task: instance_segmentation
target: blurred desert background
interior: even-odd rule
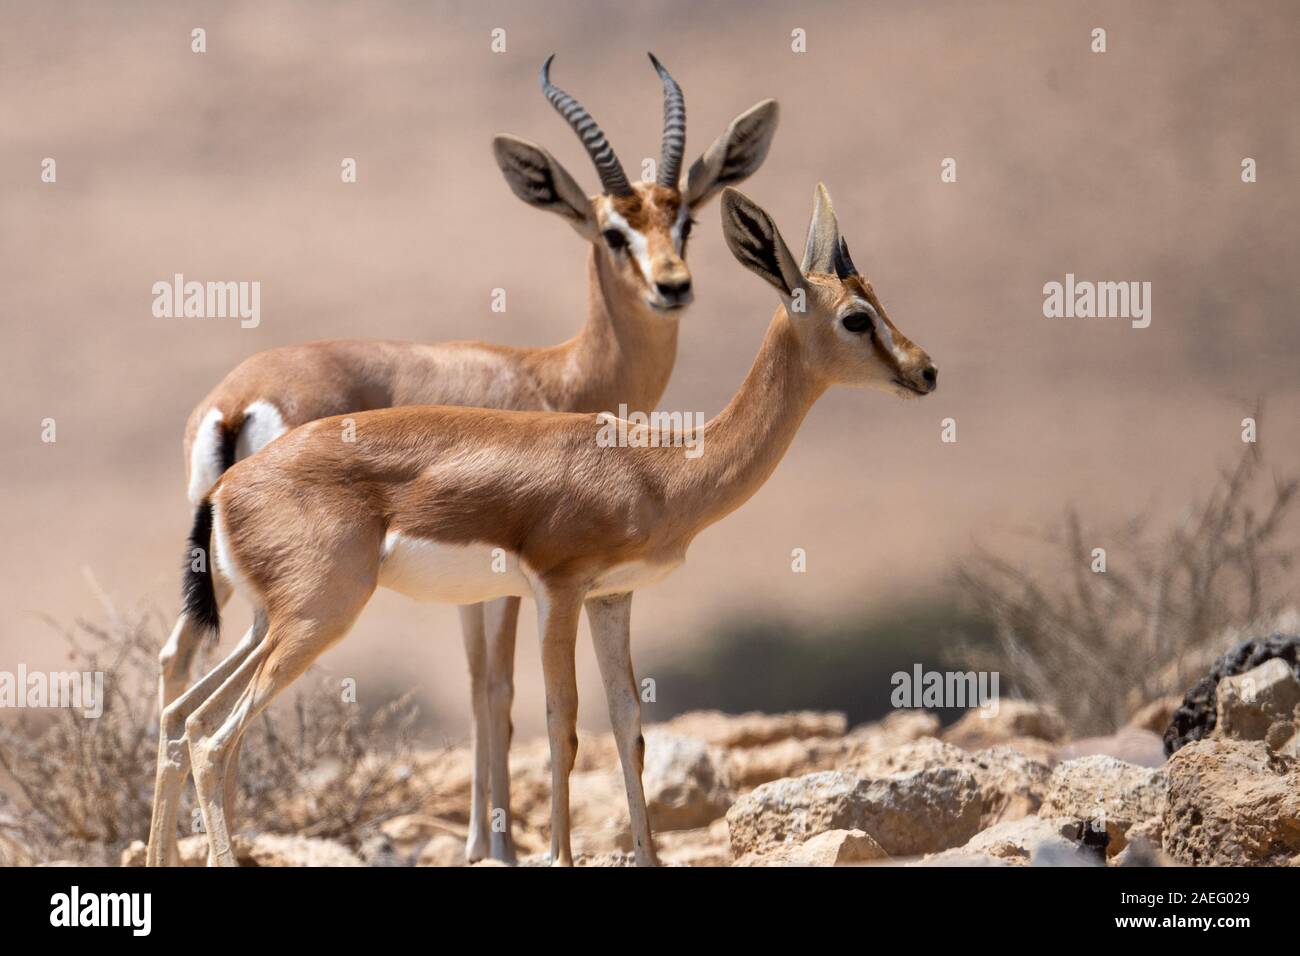
[[[927,659],[945,638],[954,564],[978,544],[1027,555],[1027,531],[1058,520],[1068,504],[1105,526],[1147,510],[1156,524],[1178,520],[1197,490],[1241,452],[1240,421],[1264,398],[1261,439],[1271,469],[1293,473],[1300,462],[1297,298],[1300,20],[1292,3],[861,3],[272,3],[6,3],[0,10],[0,308],[0,441],[0,670],[59,666],[67,652],[48,623],[103,613],[85,568],[116,605],[153,607],[168,624],[178,605],[178,565],[192,516],[184,492],[181,433],[189,409],[240,360],[263,348],[317,338],[475,339],[538,346],[569,338],[586,318],[585,247],[564,224],[517,201],[490,157],[491,135],[506,131],[547,146],[591,192],[598,181],[577,140],[537,91],[538,65],[555,52],[554,79],[592,111],[630,171],[658,152],[662,94],[644,52],[654,50],[687,93],[689,162],[740,112],[766,96],[780,99],[782,120],[766,164],[742,189],[772,211],[791,245],[801,244],[816,181],[826,181],[854,255],[900,328],[932,354],[942,372],[936,396],[908,404],[877,393],[833,391],[814,409],[781,467],[752,502],[696,541],[685,569],[635,599],[637,672],[661,681],[646,720],[668,716],[675,695],[693,706],[830,707],[862,719],[888,707],[888,673]],[[327,674],[358,677],[363,702],[415,686],[438,736],[460,742],[467,732],[467,684],[456,611],[380,592],[350,637],[321,660]],[[661,408],[716,414],[746,374],[776,303],[769,288],[737,265],[722,243],[715,204],[702,214],[689,251],[698,300],[682,319],[678,365]],[[793,699],[800,654],[774,673],[736,649],[721,665],[749,695],[673,687],[729,635],[758,628],[817,659],[817,633],[859,624],[875,674],[847,674],[828,699]],[[1142,331],[1123,320],[1044,319],[1042,286],[1070,272],[1082,279],[1152,282],[1153,323]],[[262,282],[262,323],[152,317],[152,283],[172,277]],[[521,615],[515,724],[527,736],[545,728],[533,609]],[[608,726],[594,658],[584,636],[579,651],[583,727]],[[248,610],[233,601],[222,640],[228,647],[247,624]],[[358,160],[359,182],[340,183],[342,158]],[[58,184],[40,182],[42,158],[57,159]],[[1090,53],[1090,30],[1107,29],[1108,52]],[[1242,157],[1258,160],[1258,183],[1240,181]],[[207,29],[207,53],[190,53],[192,28]],[[941,419],[957,419],[958,442],[940,442]],[[957,183],[939,181],[944,157],[957,159]],[[807,550],[807,573],[791,573],[791,549]],[[508,290],[508,312],[490,311],[494,287]],[[505,28],[508,52],[492,53],[490,31]],[[40,441],[44,418],[57,420],[57,443]],[[793,29],[807,31],[807,53],[791,52]]]

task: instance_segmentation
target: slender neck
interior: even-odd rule
[[[690,461],[677,449],[666,449],[671,473],[667,483],[669,499],[675,510],[697,531],[721,519],[744,504],[771,475],[789,447],[807,412],[829,385],[809,369],[787,313],[782,306],[772,320],[754,364],[735,396],[721,413],[704,426],[701,456]]]
[[[537,372],[546,401],[552,410],[618,413],[620,404],[625,404],[630,411],[649,411],[657,405],[669,381],[676,356],[678,328],[677,317],[656,314],[614,274],[604,256],[594,246],[589,253],[589,317],[578,336],[560,345],[540,351]]]

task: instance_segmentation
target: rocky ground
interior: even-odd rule
[[[1175,698],[1150,702],[1116,735],[1070,740],[1059,714],[1032,702],[1004,701],[995,717],[972,711],[946,730],[924,711],[899,711],[882,721],[849,729],[839,713],[743,714],[692,712],[646,729],[645,787],[661,860],[670,866],[879,865],[1300,865],[1300,682],[1291,663],[1276,657],[1240,674],[1217,677],[1203,739],[1183,741],[1167,761],[1162,738],[1183,702]],[[391,818],[356,849],[305,836],[255,835],[238,840],[240,861],[252,865],[462,865],[470,780],[467,749],[421,754],[411,770],[427,799],[419,812]],[[580,865],[626,865],[630,860],[624,791],[612,737],[584,737],[573,779],[574,848]],[[524,864],[546,863],[549,775],[546,742],[542,740],[516,747],[511,763],[517,842]],[[185,862],[201,866],[207,853],[202,835],[182,841]],[[124,852],[124,865],[141,864],[144,846],[137,843]]]

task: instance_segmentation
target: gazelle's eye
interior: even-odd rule
[[[624,250],[628,245],[627,240],[623,233],[616,229],[607,229],[602,232],[603,237],[610,249],[616,252]]]
[[[860,334],[868,332],[874,333],[874,327],[870,316],[865,313],[856,313],[843,317],[842,322],[845,329],[853,333]]]
[[[683,243],[688,239],[691,233],[692,229],[696,222],[693,218],[687,218],[683,223],[680,230]]]

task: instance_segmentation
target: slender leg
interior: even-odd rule
[[[353,607],[316,618],[290,617],[276,621],[273,617],[265,637],[236,670],[186,721],[186,736],[189,746],[197,796],[209,840],[209,865],[236,866],[225,805],[230,764],[243,733],[271,702],[315,661],[323,651],[346,635],[373,588],[373,582],[358,601],[344,600]]]
[[[160,652],[159,713],[181,695],[189,683],[195,654],[202,643],[204,633],[190,621],[188,616],[183,612],[178,618],[168,639]],[[219,608],[225,607],[233,591],[231,585],[219,575],[214,575],[213,580],[216,601]]]
[[[513,673],[518,617],[521,601],[517,596],[491,601],[485,607],[485,621],[487,641],[487,668],[491,769],[491,803],[493,808],[491,834],[491,856],[508,864],[516,862],[510,801],[509,750],[513,731],[511,713],[514,692]]]
[[[218,689],[245,660],[265,634],[265,623],[260,615],[233,651],[197,683],[164,709],[161,720],[154,799],[146,861],[149,866],[174,865],[179,862],[176,832],[177,813],[182,790],[190,764],[188,747],[184,738],[186,719]]]
[[[538,606],[546,696],[547,722],[552,768],[552,813],[551,860],[553,865],[573,866],[569,805],[569,779],[576,757],[578,743],[576,729],[578,701],[575,666],[575,643],[582,598],[581,593],[571,589],[549,588],[540,585],[535,588]]]
[[[236,866],[228,825],[223,809],[227,761],[247,721],[256,716],[253,706],[256,682],[276,645],[277,630],[273,627],[223,684],[195,710],[186,721],[186,738],[194,776],[196,793],[209,843],[209,865]]]
[[[484,631],[484,604],[462,605],[460,611],[463,638],[471,681],[471,721],[473,758],[470,819],[466,848],[466,860],[472,863],[483,859],[488,855],[489,842],[488,797],[490,743],[486,639]]]
[[[645,746],[641,731],[639,696],[630,654],[630,617],[632,593],[590,599],[585,603],[596,653],[604,685],[611,723],[622,767],[627,795],[636,864],[640,866],[656,866],[658,861],[649,823],[642,781]]]

